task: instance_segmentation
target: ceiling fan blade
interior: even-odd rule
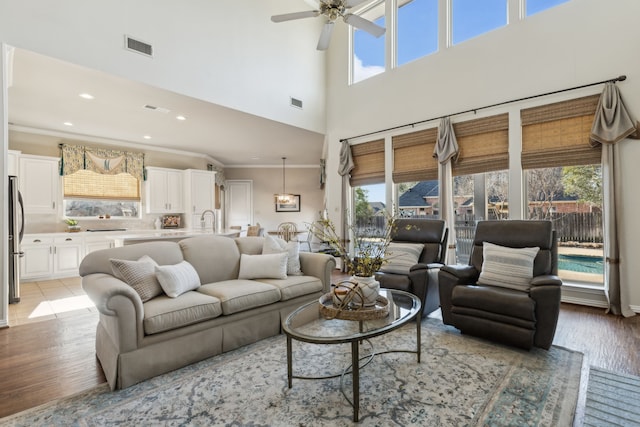
[[[271,16],[272,21],[277,23],[286,21],[307,18],[316,17],[320,15],[320,10],[316,10],[312,11],[308,11],[290,13],[284,14]]]
[[[328,49],[329,45],[334,26],[334,21],[328,21],[323,28],[318,42],[317,49],[322,51]]]
[[[346,8],[350,8],[355,7],[368,0],[348,0],[345,5]]]
[[[352,14],[348,14],[344,16],[344,22],[357,28],[367,32],[375,37],[379,37],[383,35],[386,30],[382,27],[357,15]]]

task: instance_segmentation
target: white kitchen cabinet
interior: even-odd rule
[[[25,235],[21,244],[21,249],[24,254],[20,259],[20,266],[21,270],[20,275],[21,280],[39,277],[51,276],[53,273],[53,237],[29,236]]]
[[[186,210],[185,221],[186,221],[185,228],[200,228],[200,223],[199,219],[202,213],[206,210],[215,210],[215,172],[211,171],[189,169],[184,171],[185,197],[185,204]],[[207,215],[207,220],[211,221],[211,215]],[[210,221],[208,226],[211,227]]]
[[[83,241],[81,237],[70,236],[64,237],[58,237],[54,239],[53,254],[53,271],[54,275],[78,274],[78,268],[83,257]]]
[[[94,239],[86,238],[84,246],[84,257],[90,253],[98,250],[107,249],[114,247],[114,243],[112,239],[102,238]]]
[[[83,256],[84,251],[83,240],[81,236],[64,236],[54,237],[43,235],[25,235],[21,247],[24,255],[21,259],[21,279],[28,279],[62,277],[72,276],[78,274],[78,268]]]
[[[58,166],[59,158],[29,155],[20,155],[18,163],[19,175],[19,186],[23,197],[25,214],[31,213],[48,214],[57,214],[58,202],[60,198],[59,189],[59,184],[60,180]]]
[[[12,150],[8,150],[7,159],[7,167],[8,175],[18,176],[18,162],[19,156],[21,152],[19,151]]]
[[[145,197],[146,213],[180,213],[184,212],[183,192],[184,192],[183,181],[183,171],[179,170],[153,167],[146,167],[147,175]]]

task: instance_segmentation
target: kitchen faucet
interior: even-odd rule
[[[210,213],[211,213],[212,217],[212,229],[215,234],[216,228],[216,216],[214,211],[210,209],[206,210],[202,212],[200,220],[201,227],[204,231],[205,225],[205,214]]]

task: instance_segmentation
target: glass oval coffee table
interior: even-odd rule
[[[366,365],[376,354],[373,352],[363,357],[360,356],[360,346],[362,341],[391,332],[416,318],[416,350],[390,350],[378,353],[401,352],[415,353],[417,357],[417,362],[420,363],[421,348],[421,301],[414,295],[404,291],[388,289],[381,289],[379,294],[387,299],[389,312],[387,316],[379,319],[369,320],[343,320],[335,318],[329,319],[324,317],[320,310],[320,304],[318,300],[305,304],[294,311],[283,321],[283,329],[287,337],[287,365],[288,387],[292,388],[292,378],[303,379],[322,379],[340,377],[350,373],[352,377],[353,401],[344,396],[354,408],[353,419],[357,423],[359,416],[359,382],[360,368]],[[330,344],[351,343],[351,365],[345,368],[342,374],[323,377],[305,377],[293,375],[292,340],[318,344]],[[361,360],[367,361],[361,367]]]

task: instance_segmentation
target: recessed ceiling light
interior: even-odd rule
[[[88,93],[81,93],[79,96],[82,98],[89,100],[95,99],[94,98],[94,96]]]
[[[181,121],[185,121],[186,119],[186,117],[182,115],[178,115],[177,117],[176,115],[176,119]]]
[[[147,135],[144,135],[143,138],[148,140],[151,139],[151,136]]]
[[[64,122],[63,124],[66,126],[73,126],[73,123],[69,122]]]

